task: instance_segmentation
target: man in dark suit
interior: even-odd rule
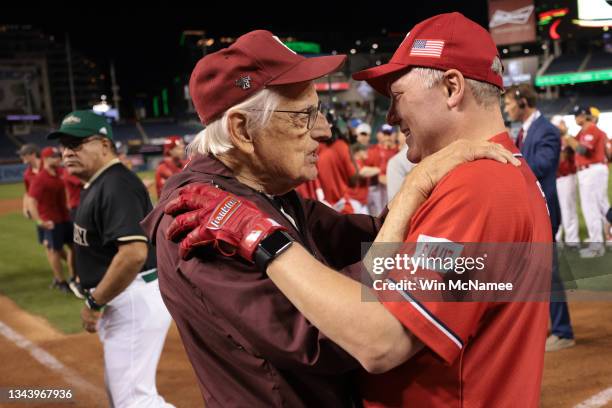
[[[547,201],[553,230],[553,238],[559,227],[561,219],[556,186],[556,174],[559,162],[561,141],[558,129],[547,120],[536,107],[537,94],[530,84],[514,85],[507,89],[504,97],[505,111],[510,120],[521,122],[521,126],[516,141],[517,145],[539,182]],[[550,303],[551,333],[546,342],[546,351],[554,351],[570,347],[575,344],[569,313],[563,290],[563,285],[559,276],[557,256],[554,250],[552,291],[554,295]]]

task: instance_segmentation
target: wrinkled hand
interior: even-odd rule
[[[90,333],[95,333],[97,330],[97,324],[103,312],[98,312],[90,309],[84,305],[81,311],[81,315],[82,323],[83,328]]]
[[[179,246],[179,254],[182,259],[189,259],[196,248],[210,245],[227,257],[236,254],[253,263],[253,255],[259,242],[275,231],[284,228],[259,210],[254,204],[209,184],[197,183],[182,189],[178,197],[169,202],[165,208],[165,213],[176,217],[168,228],[166,235],[169,240],[176,241],[181,240]]]
[[[512,153],[496,143],[485,141],[477,141],[457,140],[444,148],[422,160],[417,166],[415,166],[405,179],[401,190],[410,189],[412,194],[418,193],[423,201],[428,197],[435,186],[444,176],[460,164],[481,159],[491,159],[503,163],[509,163],[518,167],[521,163]]]

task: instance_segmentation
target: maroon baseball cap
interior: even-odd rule
[[[421,22],[413,27],[394,54],[389,63],[361,71],[352,75],[355,80],[365,80],[376,90],[384,95],[389,96],[389,82],[410,67],[426,67],[440,70],[457,69],[466,77],[472,79],[489,83],[503,90],[503,81],[502,76],[494,72],[491,68],[494,59],[498,54],[497,48],[489,32],[481,26],[457,12],[436,15]]]
[[[223,113],[231,107],[247,99],[267,86],[291,84],[309,81],[327,75],[340,69],[346,59],[346,55],[340,55],[306,58],[297,54],[291,50],[269,31],[257,30],[241,36],[229,47],[203,57],[197,64],[192,73],[189,86],[190,95],[201,121],[207,124],[221,117]]]

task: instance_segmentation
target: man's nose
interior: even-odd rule
[[[391,125],[398,125],[399,123],[399,118],[396,112],[394,105],[392,105],[387,113],[386,118],[386,122]]]

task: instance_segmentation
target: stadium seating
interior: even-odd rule
[[[578,71],[586,56],[586,53],[582,53],[578,54],[566,54],[562,55],[554,60],[548,68],[545,73],[545,75]]]
[[[586,66],[585,69],[587,71],[595,70],[612,69],[612,53],[605,52],[601,51],[597,51],[592,53],[591,57]]]

